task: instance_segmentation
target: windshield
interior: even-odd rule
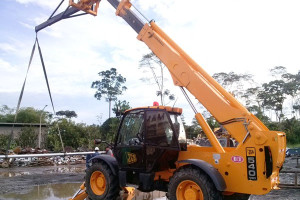
[[[175,130],[177,134],[179,133],[178,139],[179,143],[186,143],[186,135],[184,127],[182,121],[180,117],[180,115],[172,114],[170,114],[170,117],[173,124]]]
[[[131,145],[132,142],[136,143],[135,144],[139,143],[143,136],[143,131],[144,113],[145,112],[137,110],[139,111],[132,111],[131,113],[127,114],[123,120],[119,134],[118,143],[118,144],[125,145]]]

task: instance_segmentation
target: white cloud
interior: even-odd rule
[[[0,43],[0,50],[1,50],[7,53],[16,51],[15,45],[14,47],[12,44],[4,43]]]
[[[31,25],[27,23],[23,22],[19,22],[21,25],[28,29],[33,30],[34,26]]]
[[[47,8],[53,8],[53,9],[57,7],[60,2],[61,1],[48,0],[50,1],[44,0],[40,1],[32,0],[16,0],[16,2],[23,4],[27,4],[25,5],[29,4],[30,7],[30,4],[35,4],[42,7]]]
[[[0,70],[6,72],[6,71],[11,72],[15,72],[16,70],[12,67],[10,63],[0,58]]]

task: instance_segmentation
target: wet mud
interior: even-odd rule
[[[85,171],[85,165],[75,165],[77,166],[71,165],[73,166],[50,166],[44,167],[26,167],[4,168],[0,168],[0,199],[5,194],[13,193],[22,194],[26,194],[31,191],[34,186],[49,185],[61,184],[66,183],[82,183]]]

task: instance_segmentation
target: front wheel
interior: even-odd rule
[[[90,199],[95,200],[115,200],[119,193],[119,186],[117,177],[113,174],[110,168],[104,163],[100,162],[101,163],[94,163],[91,167],[87,169],[86,176],[85,184],[86,188],[86,191]]]
[[[209,177],[204,173],[200,170],[195,168],[189,167],[184,167],[174,174],[170,181],[168,191],[168,195],[170,200],[221,200],[222,198],[221,194],[215,187],[213,183]]]

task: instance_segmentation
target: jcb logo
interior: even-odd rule
[[[247,156],[255,156],[255,148],[254,148],[250,147],[252,148],[247,148]]]
[[[137,159],[136,154],[127,152],[127,164],[131,164],[137,162]]]

